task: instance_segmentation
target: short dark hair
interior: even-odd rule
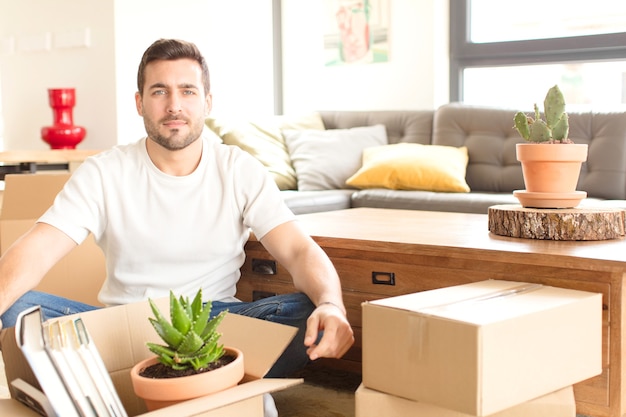
[[[143,96],[143,89],[145,82],[145,68],[150,62],[158,60],[167,60],[190,59],[195,60],[201,67],[205,94],[208,95],[210,91],[210,80],[208,66],[203,56],[195,44],[186,41],[175,39],[159,39],[152,44],[143,54],[138,70],[137,79],[137,86],[139,94]]]

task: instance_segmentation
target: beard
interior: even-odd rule
[[[165,118],[156,123],[151,120],[144,117],[144,125],[149,138],[166,149],[171,151],[180,150],[185,148],[194,142],[200,137],[203,130],[203,121],[195,122],[195,123],[187,119],[179,117],[171,117]],[[160,125],[163,123],[172,120],[182,120],[186,121],[189,132],[186,136],[181,134],[180,129],[170,129],[168,135],[162,134],[159,130]]]

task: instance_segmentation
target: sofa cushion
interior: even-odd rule
[[[470,188],[465,181],[466,168],[468,161],[467,148],[403,143],[365,149],[363,153],[363,166],[352,176],[345,183],[358,188],[385,188],[399,190],[418,190],[448,192],[469,192]]]
[[[286,129],[310,129],[325,130],[324,125],[318,112],[305,115],[273,116],[251,120],[220,118],[207,118],[205,122],[208,128],[220,136],[225,144],[238,146],[258,159],[268,170],[281,190],[296,189],[297,185],[295,172],[290,160],[289,154],[281,130]]]
[[[487,214],[490,206],[501,204],[519,204],[518,200],[510,193],[486,193],[482,192],[460,193],[447,193],[427,191],[415,191],[380,189],[366,189],[357,191],[352,196],[352,207],[368,207],[398,209],[453,212]]]
[[[351,197],[355,190],[353,189],[337,189],[333,190],[309,191],[286,190],[281,192],[284,201],[294,214],[301,214],[339,210],[351,208]]]
[[[373,126],[359,127],[348,129],[333,129],[324,131],[308,130],[282,130],[296,174],[299,191],[314,191],[346,188],[345,181],[361,167],[362,152],[365,148],[387,144],[386,130],[382,124]]]

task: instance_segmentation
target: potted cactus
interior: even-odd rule
[[[534,118],[528,116],[522,112],[517,112],[514,117],[515,128],[526,142],[516,144],[517,158],[521,164],[526,189],[513,191],[523,207],[546,208],[569,208],[577,206],[586,196],[586,192],[576,190],[582,162],[586,161],[588,146],[584,144],[576,144],[568,137],[569,131],[569,120],[565,108],[565,100],[557,84],[548,91],[544,101],[544,112],[545,120],[542,119],[537,104],[534,105]]]
[[[226,314],[225,310],[210,320],[211,302],[203,303],[200,289],[191,303],[187,297],[177,297],[170,290],[170,322],[165,318],[152,299],[148,300],[155,318],[149,319],[157,334],[165,344],[146,342],[148,349],[156,355],[138,363],[131,369],[131,379],[136,395],[144,400],[149,411],[165,407],[175,403],[221,391],[237,384],[244,377],[243,355],[240,350],[219,344],[220,333],[216,330]]]

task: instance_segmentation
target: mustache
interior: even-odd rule
[[[161,119],[161,122],[166,122],[179,120],[183,121],[188,122],[188,119],[180,116],[168,116]]]

